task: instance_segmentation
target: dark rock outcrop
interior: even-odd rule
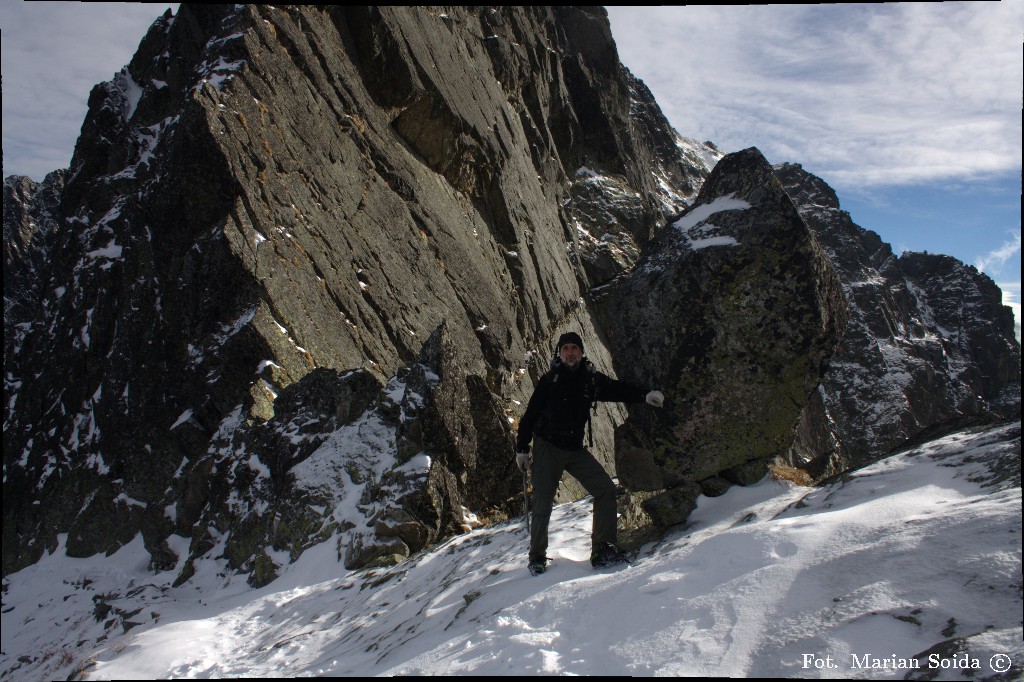
[[[819,389],[801,417],[798,435],[785,459],[821,478],[867,463],[914,439],[937,435],[940,431],[1020,416],[1020,344],[1015,340],[1012,310],[1002,304],[999,288],[985,274],[948,256],[923,253],[905,253],[898,258],[877,234],[855,225],[829,186],[796,164],[784,164],[774,169],[842,280],[844,293],[851,308],[850,325]]]
[[[629,490],[657,492],[637,498],[655,526],[682,522],[700,491],[699,481],[717,476],[745,483],[757,482],[767,471],[767,463],[789,447],[797,418],[816,387],[846,324],[847,308],[837,276],[767,162],[755,148],[724,157],[714,169],[689,212],[658,235],[630,275],[608,291],[601,303],[602,329],[613,346],[619,375],[641,385],[662,387],[666,396],[665,410],[635,409],[616,435],[616,466],[621,481]]]

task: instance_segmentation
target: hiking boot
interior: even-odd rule
[[[628,562],[628,557],[626,553],[611,543],[603,543],[592,551],[591,563],[594,568],[601,568]]]
[[[531,574],[535,576],[545,573],[547,561],[545,557],[540,559],[531,559],[528,564],[528,568]]]

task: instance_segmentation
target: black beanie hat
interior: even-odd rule
[[[567,343],[572,343],[578,346],[582,352],[584,349],[583,342],[580,336],[574,332],[569,332],[561,335],[559,338],[556,349],[556,353],[560,353],[561,347]]]

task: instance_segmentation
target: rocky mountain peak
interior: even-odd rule
[[[4,318],[5,358],[12,358],[20,349],[29,326],[27,321],[39,318],[42,314],[39,305],[43,289],[50,284],[51,270],[50,257],[60,219],[60,203],[68,171],[59,170],[49,173],[40,184],[24,176],[8,176],[3,182],[3,220]]]
[[[898,257],[878,235],[854,224],[848,213],[820,201],[822,181],[793,164],[774,168],[791,197],[807,197],[799,211],[843,281],[844,295],[851,309],[849,326],[813,400],[802,414],[797,436],[788,460],[825,477],[869,462],[911,441],[954,428],[1020,416],[1020,347],[1015,338],[1012,311],[1002,304],[999,288],[987,276],[949,256],[907,252]]]
[[[774,172],[785,186],[794,202],[801,207],[820,206],[826,209],[838,210],[840,206],[838,197],[833,189],[825,183],[825,181],[809,173],[799,163],[785,163],[774,166]]]

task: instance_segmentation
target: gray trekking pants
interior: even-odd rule
[[[531,470],[534,493],[532,509],[531,540],[529,554],[530,560],[546,558],[548,543],[548,527],[554,500],[563,471],[567,471],[578,480],[593,498],[593,513],[592,546],[596,549],[601,543],[616,543],[616,492],[613,480],[587,449],[567,450],[558,447],[539,437],[535,437]]]

